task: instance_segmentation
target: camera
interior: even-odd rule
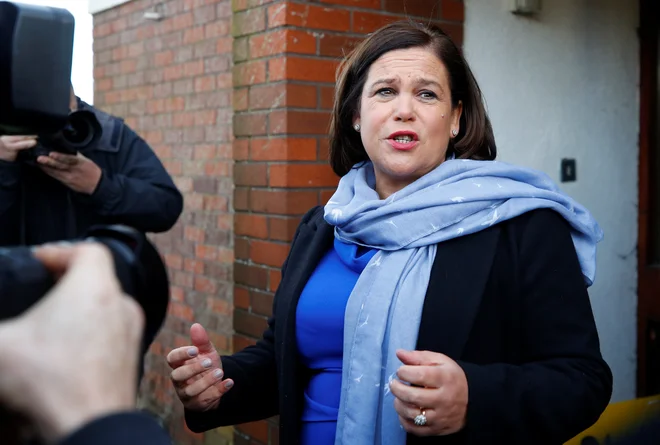
[[[116,275],[124,292],[134,298],[145,312],[145,324],[142,347],[144,354],[160,329],[166,316],[169,299],[169,288],[167,270],[158,252],[144,234],[125,226],[115,225],[92,227],[83,237],[72,242],[94,242],[102,244],[108,248],[112,255]],[[40,261],[33,257],[31,248],[27,247],[0,248],[0,292],[3,296],[3,304],[0,308],[0,321],[18,316],[40,300],[54,284],[53,278]]]
[[[55,133],[38,135],[37,146],[19,153],[19,159],[28,162],[34,162],[40,156],[48,156],[52,151],[73,155],[77,154],[78,151],[82,151],[98,142],[102,135],[102,128],[98,120],[93,112],[88,110],[75,110],[69,114],[68,119],[64,127]]]

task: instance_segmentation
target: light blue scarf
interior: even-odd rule
[[[401,363],[394,353],[398,349],[415,350],[423,305],[437,244],[443,241],[476,232],[534,209],[549,208],[556,211],[567,220],[572,229],[572,236],[587,287],[594,282],[596,245],[602,238],[602,231],[586,209],[561,192],[548,176],[537,171],[494,161],[448,160],[426,175],[384,200],[380,200],[376,192],[373,165],[368,162],[352,170],[341,179],[337,190],[325,207],[325,220],[335,227],[335,238],[379,250],[361,274],[349,298],[345,314],[342,386],[335,444],[366,444],[401,445],[405,443],[405,434],[393,406],[394,398],[388,387]]]

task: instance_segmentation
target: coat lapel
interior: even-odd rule
[[[443,242],[438,245],[436,257],[432,269],[422,314],[417,345],[417,350],[430,350],[442,353],[454,359],[460,358],[469,335],[489,276],[501,228],[494,226],[488,229],[473,234]]]
[[[299,233],[292,246],[286,270],[286,276],[280,284],[282,292],[277,291],[282,301],[278,303],[278,308],[284,312],[278,315],[278,319],[283,319],[282,327],[286,329],[282,338],[295,341],[295,317],[298,301],[304,287],[320,261],[331,245],[333,238],[333,228],[324,221],[322,211],[315,215],[304,225],[300,227]]]

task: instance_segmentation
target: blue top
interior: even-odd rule
[[[303,363],[312,373],[305,391],[302,418],[301,445],[333,445],[335,440],[335,432],[341,392],[343,343],[344,313],[348,299],[362,271],[376,252],[376,249],[366,249],[354,244],[348,244],[335,240],[334,247],[323,258],[311,276],[302,292],[297,306],[296,333],[297,346]]]

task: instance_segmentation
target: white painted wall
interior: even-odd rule
[[[466,0],[465,52],[486,99],[498,147],[498,159],[543,170],[558,182],[560,161],[565,156],[577,160],[577,182],[560,184],[563,190],[583,204],[592,212],[604,231],[606,239],[599,245],[596,281],[590,292],[604,356],[612,368],[615,380],[613,401],[635,397],[636,363],[636,261],[638,186],[638,41],[636,35],[638,20],[638,2],[631,0],[544,0],[541,14],[533,19],[518,17],[506,11],[505,0]]]
[[[131,0],[88,0],[88,9],[89,13],[94,14],[120,5],[126,3]]]

